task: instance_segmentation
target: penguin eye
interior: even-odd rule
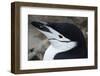
[[[63,36],[59,35],[58,34],[59,38],[63,38]]]

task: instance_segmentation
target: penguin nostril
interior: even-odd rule
[[[59,35],[59,38],[63,38],[63,36]]]

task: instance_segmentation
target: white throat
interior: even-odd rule
[[[47,50],[46,50],[44,55],[43,60],[53,60],[55,55],[57,54],[57,49],[55,48],[51,45],[50,45]]]
[[[68,51],[75,47],[77,45],[76,42],[72,42],[68,44],[67,43],[66,50],[64,49],[59,49],[64,47],[62,46],[64,45],[57,47],[59,48],[52,46],[54,45],[50,45],[47,50],[46,50],[44,55],[43,60],[54,60],[55,55],[62,52]],[[68,47],[68,45],[69,45],[69,46]]]

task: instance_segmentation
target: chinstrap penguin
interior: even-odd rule
[[[33,21],[31,24],[37,28],[37,30],[38,30],[46,36],[51,44],[45,52],[43,60],[47,60],[60,59],[69,59],[82,58],[86,58],[88,57],[87,53],[88,55],[87,49],[86,42],[84,37],[82,33],[79,28],[74,25],[75,24],[63,23],[53,23],[47,22],[37,21]]]

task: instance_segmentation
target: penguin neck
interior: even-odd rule
[[[63,51],[56,48],[51,45],[50,45],[46,51],[44,55],[43,60],[54,60],[55,55]]]

